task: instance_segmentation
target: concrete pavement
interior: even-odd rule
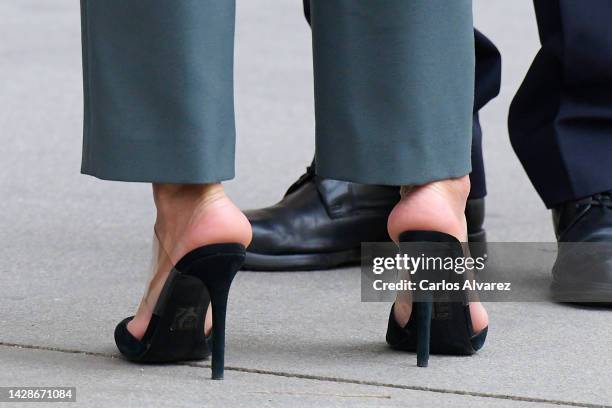
[[[361,303],[357,268],[305,273],[240,273],[232,291],[228,321],[227,380],[212,383],[206,364],[141,367],[119,360],[112,336],[115,323],[136,308],[146,278],[153,212],[147,185],[104,182],[79,175],[82,109],[79,4],[68,0],[6,0],[0,3],[0,198],[0,386],[76,386],[78,406],[469,406],[612,405],[612,313],[608,310],[591,310],[547,303],[488,303],[491,318],[490,339],[482,352],[471,358],[432,356],[429,369],[416,369],[414,355],[397,354],[385,348],[384,335],[389,305]],[[313,148],[312,76],[309,35],[298,3],[278,0],[238,1],[236,92],[238,130],[237,179],[227,184],[231,195],[243,209],[273,204],[311,159]],[[477,0],[475,5],[477,26],[495,41],[504,54],[504,82],[501,95],[483,110],[484,143],[489,185],[486,228],[492,241],[554,241],[549,214],[539,200],[511,150],[505,126],[508,104],[537,49],[537,33],[531,3],[496,0]]]

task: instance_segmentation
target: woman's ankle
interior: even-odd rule
[[[190,206],[195,208],[199,205],[222,198],[226,197],[223,186],[219,183],[203,184],[167,184],[155,183],[152,185],[154,202],[156,207],[158,220],[166,218],[172,218],[175,216],[176,208],[184,208]]]
[[[155,230],[161,245],[171,256],[175,262],[189,251],[198,247],[210,244],[236,242],[247,246],[251,241],[252,233],[250,224],[244,215],[226,195],[222,185],[218,184],[188,185],[154,184],[153,189],[157,213]]]
[[[397,242],[399,234],[407,230],[430,230],[444,232],[454,236],[461,241],[467,241],[467,227],[465,219],[465,207],[470,189],[470,183],[468,175],[459,178],[437,181],[420,186],[402,187],[402,197],[389,216],[388,223],[388,231],[391,238]]]

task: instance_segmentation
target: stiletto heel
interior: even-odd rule
[[[224,371],[225,329],[227,304],[230,286],[236,274],[244,262],[245,254],[245,250],[242,245],[234,244],[220,244],[214,246],[217,251],[216,257],[206,257],[207,261],[198,265],[198,260],[191,266],[189,273],[201,280],[208,289],[211,299],[213,319],[212,340],[212,379],[223,379]]]
[[[212,301],[213,309],[213,327],[214,327],[212,335],[212,364],[211,362],[212,379],[217,380],[222,380],[224,376],[224,363],[225,341],[225,329],[226,311],[227,297],[224,299],[218,298]]]
[[[417,367],[427,367],[429,358],[430,350],[431,321],[433,308],[431,301],[427,301],[423,302],[415,302],[416,321],[417,343]]]
[[[245,259],[245,246],[235,243],[207,245],[196,249],[184,256],[170,272],[155,306],[152,318],[142,339],[135,339],[127,329],[127,324],[132,317],[125,318],[115,329],[115,339],[120,352],[131,361],[143,363],[176,362],[203,358],[211,354],[209,344],[212,343],[212,379],[222,379],[224,370],[225,325],[228,296],[230,285]],[[204,318],[209,304],[211,304],[213,317],[212,340],[204,337]]]
[[[398,350],[417,352],[417,367],[427,367],[430,351],[434,354],[467,355],[473,354],[483,346],[487,335],[488,327],[478,333],[474,333],[471,321],[468,297],[466,291],[459,291],[459,299],[455,294],[451,297],[443,291],[416,291],[410,318],[406,325],[402,327],[396,322],[393,305],[389,318],[386,340],[391,347]],[[444,233],[433,231],[408,231],[399,235],[399,243],[420,243],[419,250],[419,256],[424,252],[432,252],[428,255],[456,258],[464,257],[461,243],[454,237]],[[446,282],[462,282],[465,278],[451,270],[443,277]],[[417,289],[425,278],[422,273],[413,274]]]

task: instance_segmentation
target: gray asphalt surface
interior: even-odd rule
[[[112,336],[115,323],[136,307],[146,277],[153,217],[149,186],[138,184],[102,182],[79,174],[82,118],[80,30],[78,2],[63,0],[5,0],[0,3],[0,300],[0,386],[77,386],[78,406],[471,406],[612,405],[612,314],[605,310],[590,310],[548,303],[489,303],[491,320],[490,339],[482,352],[471,358],[433,356],[428,369],[416,369],[413,355],[399,355],[385,348],[384,337],[389,305],[360,303],[358,269],[292,274],[240,273],[230,300],[226,381],[210,382],[208,364],[156,367],[133,366],[118,358]],[[299,2],[275,0],[239,0],[238,5],[236,87],[238,132],[237,179],[227,184],[231,195],[243,209],[273,204],[310,161],[314,142],[311,54],[308,26],[304,23]],[[502,94],[483,110],[484,146],[489,187],[486,227],[491,241],[554,241],[550,218],[510,148],[506,127],[507,107],[538,48],[534,14],[529,1],[476,0],[476,25],[498,45],[504,57]]]

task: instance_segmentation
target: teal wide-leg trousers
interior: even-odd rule
[[[311,0],[311,11],[314,61],[317,173],[326,177],[364,183],[396,185],[417,184],[468,174],[470,170],[470,151],[474,86],[474,56],[471,0]],[[235,1],[228,0],[81,0],[84,85],[84,134],[82,172],[104,179],[128,181],[178,183],[208,183],[231,179],[234,175],[235,132],[233,76]]]

